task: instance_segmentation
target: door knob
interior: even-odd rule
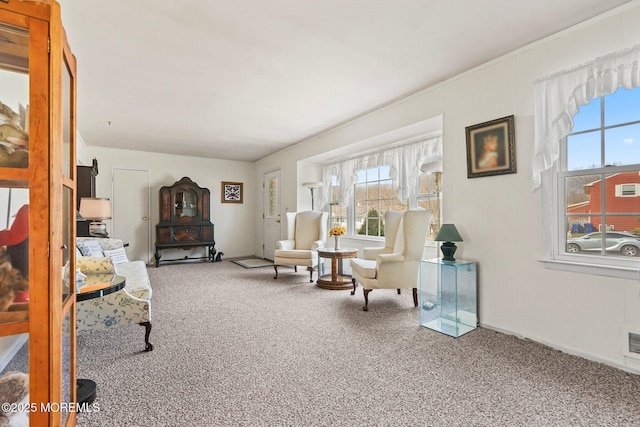
[[[148,217],[147,216],[143,216],[142,219],[144,220],[148,220]]]

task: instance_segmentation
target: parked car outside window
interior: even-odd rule
[[[605,250],[608,252],[616,252],[626,256],[637,256],[640,252],[640,237],[631,233],[625,232],[592,232],[576,238],[568,238],[567,241],[566,251],[569,253],[590,252],[600,253],[602,248],[602,237],[605,233]]]

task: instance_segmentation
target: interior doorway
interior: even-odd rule
[[[126,249],[127,255],[130,260],[141,260],[149,265],[151,258],[151,250],[150,227],[151,220],[150,211],[150,194],[149,171],[145,170],[112,168],[112,237],[121,239],[129,245]]]

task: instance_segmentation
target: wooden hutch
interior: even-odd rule
[[[184,177],[170,186],[163,186],[159,192],[160,214],[160,221],[156,226],[156,244],[155,256],[156,266],[160,266],[161,258],[160,250],[178,248],[186,250],[198,247],[205,247],[206,253],[203,257],[185,257],[162,261],[179,261],[195,259],[205,259],[213,263],[215,253],[214,226],[210,220],[210,190],[200,187],[188,177]]]
[[[1,268],[15,270],[20,263],[28,284],[28,297],[9,300],[11,307],[0,312],[0,332],[4,345],[26,341],[28,350],[24,370],[29,378],[30,426],[75,426],[76,379],[75,318],[76,302],[74,273],[69,279],[63,279],[63,265],[75,272],[75,238],[76,172],[75,165],[76,61],[69,48],[61,20],[59,4],[53,0],[30,1],[4,0],[0,3],[0,134],[0,209],[7,213],[6,223],[0,224],[0,246],[10,249],[20,237],[26,249],[21,260],[15,255],[10,266],[3,262]]]

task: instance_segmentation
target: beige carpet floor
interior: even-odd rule
[[[99,412],[78,414],[80,427],[133,426],[640,426],[640,376],[565,354],[535,343],[481,328],[455,339],[419,326],[419,308],[414,308],[409,291],[400,296],[393,291],[373,291],[370,296],[370,312],[362,312],[363,299],[361,287],[354,297],[347,291],[322,290],[308,282],[308,272],[283,271],[275,281],[271,269],[244,269],[228,261],[216,263],[169,265],[149,269],[153,288],[152,308],[154,352],[142,353],[144,328],[133,326],[78,337],[77,366],[79,376],[97,381]]]

